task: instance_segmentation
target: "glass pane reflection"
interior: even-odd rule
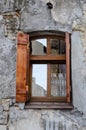
[[[32,69],[32,96],[46,96],[47,90],[47,65],[43,64],[33,64]]]
[[[50,46],[51,50],[51,54],[65,54],[66,50],[65,51],[66,46],[65,48],[66,45],[64,41],[64,40],[55,39],[51,39],[50,42],[51,48]]]
[[[64,64],[55,64],[51,65],[51,96],[66,96],[66,65]]]
[[[32,40],[31,43],[31,51],[32,49],[31,54],[34,55],[45,55],[46,54],[47,40],[45,39],[35,39],[37,40]]]

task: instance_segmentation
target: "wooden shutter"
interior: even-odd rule
[[[29,37],[28,35],[21,32],[19,32],[17,36],[17,59],[16,74],[16,102],[26,102],[28,99],[29,88],[28,84],[28,80],[29,78],[27,76],[29,72],[28,69],[29,71]]]
[[[68,104],[70,101],[70,38],[69,33],[66,32],[65,36],[66,48],[66,87],[67,99]]]

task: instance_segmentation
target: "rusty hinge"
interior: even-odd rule
[[[29,44],[27,44],[27,51],[29,48]]]

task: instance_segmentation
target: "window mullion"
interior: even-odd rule
[[[67,98],[67,102],[70,102],[70,48],[69,35],[67,32],[65,35],[66,36],[65,40],[66,44],[66,86]]]
[[[51,81],[50,83],[51,79],[51,73],[50,64],[48,64],[47,67],[47,96],[50,97],[51,95]],[[47,41],[47,55],[51,54],[50,53],[50,38],[48,36]]]

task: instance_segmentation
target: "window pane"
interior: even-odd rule
[[[32,67],[32,96],[46,96],[47,90],[47,65],[42,64],[38,65],[40,64],[33,64]]]
[[[34,55],[45,55],[46,54],[47,40],[45,39],[35,39],[37,40],[32,40],[31,43],[31,54]]]
[[[66,65],[64,64],[55,64],[51,65],[51,96],[66,96]]]
[[[66,47],[64,40],[55,39],[51,39],[50,42],[51,54],[65,54],[66,50],[64,49],[66,49],[65,45]]]

